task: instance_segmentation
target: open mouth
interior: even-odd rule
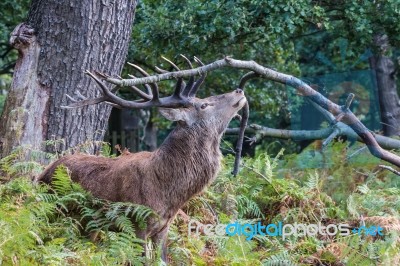
[[[234,107],[235,108],[240,106],[241,102],[244,104],[246,100],[246,97],[241,97],[243,98],[239,99],[239,101],[235,103],[232,107]]]

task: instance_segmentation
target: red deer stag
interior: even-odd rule
[[[131,88],[143,99],[139,101],[128,101],[115,95],[115,90],[109,90],[105,84],[94,74],[87,72],[96,82],[102,90],[103,96],[98,98],[76,101],[67,107],[74,108],[101,102],[106,102],[124,108],[131,108],[136,109],[156,106],[164,117],[171,121],[177,121],[176,128],[172,131],[159,148],[153,152],[143,152],[124,154],[116,158],[111,158],[82,154],[76,154],[64,156],[49,166],[37,180],[49,183],[57,166],[64,165],[70,170],[72,180],[79,183],[96,197],[112,201],[130,202],[147,206],[151,208],[159,215],[159,219],[148,222],[146,229],[137,231],[137,236],[145,240],[150,237],[154,244],[162,244],[162,259],[166,262],[166,237],[169,225],[180,208],[191,198],[200,192],[211,182],[215,179],[220,167],[221,153],[219,149],[221,137],[229,122],[246,103],[246,99],[242,90],[237,89],[229,93],[201,99],[194,97],[205,77],[205,73],[195,82],[193,77],[186,83],[179,77],[173,95],[160,98],[157,83],[146,84],[150,93],[145,93],[135,87]],[[148,75],[145,71],[135,66],[143,75]]]

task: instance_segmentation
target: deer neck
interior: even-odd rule
[[[210,182],[214,180],[219,170],[220,166],[221,153],[219,149],[220,140],[222,135],[209,127],[200,124],[190,127],[186,127],[178,125],[170,134],[161,146],[155,153],[159,164],[157,177],[164,179],[165,182],[159,182],[165,186],[165,195],[168,199],[172,208],[179,208],[190,198],[203,190]]]

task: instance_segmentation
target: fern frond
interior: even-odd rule
[[[285,251],[274,255],[273,255],[262,263],[265,266],[297,266],[297,264],[293,262],[291,256]]]
[[[315,174],[311,174],[305,184],[307,188],[309,188],[310,190],[317,189],[318,191],[319,187],[319,176],[317,172],[313,173]]]

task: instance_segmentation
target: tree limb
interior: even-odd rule
[[[146,83],[153,83],[169,79],[199,75],[221,68],[227,67],[250,70],[260,75],[260,77],[290,86],[296,89],[299,94],[307,98],[332,114],[339,120],[350,126],[367,146],[371,154],[381,159],[400,167],[400,157],[397,155],[383,149],[378,143],[374,136],[359,120],[350,110],[347,106],[340,106],[332,102],[321,94],[313,89],[307,84],[301,80],[290,75],[284,74],[262,66],[253,61],[246,61],[238,60],[227,57],[203,66],[188,70],[183,70],[156,75],[135,79],[124,79],[106,78],[107,81],[116,85],[125,86],[131,86]]]
[[[334,131],[333,127],[316,130],[288,130],[271,128],[253,124],[246,128],[246,134],[255,134],[253,141],[258,141],[264,138],[270,137],[284,139],[291,139],[296,141],[307,140],[312,140],[323,139],[329,137]],[[400,140],[395,139],[375,134],[375,137],[378,143],[382,148],[391,150],[400,149]],[[363,142],[361,138],[349,127],[339,121],[338,125],[339,131],[339,136],[346,136],[350,138],[357,139],[357,141]],[[235,135],[239,133],[239,128],[229,128],[225,130],[225,134],[230,135]]]

